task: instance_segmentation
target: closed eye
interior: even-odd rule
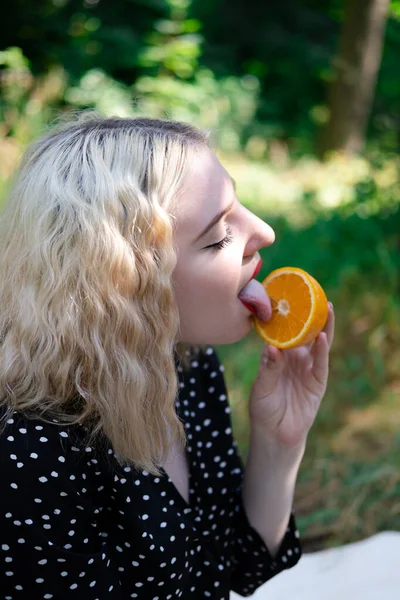
[[[205,249],[210,249],[215,252],[216,252],[224,248],[230,244],[233,240],[233,236],[232,231],[228,228],[227,228],[225,237],[217,243],[206,246]]]

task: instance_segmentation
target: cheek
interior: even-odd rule
[[[206,303],[212,302],[221,292],[218,285],[218,281],[213,279],[212,275],[199,277],[199,274],[193,271],[188,272],[178,271],[174,279],[174,288],[175,296],[179,309],[182,314],[192,314]]]
[[[205,343],[216,344],[234,343],[247,334],[251,328],[251,322],[237,298],[240,282],[240,268],[241,264],[236,257],[226,253],[222,260],[208,261],[198,266],[178,264],[173,277],[175,294],[180,316],[182,341],[201,344]]]
[[[190,265],[184,264],[178,264],[175,270],[173,278],[176,297],[179,306],[184,302],[190,302],[196,305],[207,303],[209,306],[213,301],[226,300],[236,297],[239,291],[240,271],[240,259],[236,256],[232,255],[225,251],[224,256],[215,256],[210,259],[204,258]]]

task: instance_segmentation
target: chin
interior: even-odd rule
[[[202,324],[198,323],[196,328],[191,328],[187,330],[182,329],[178,342],[193,345],[224,345],[236,343],[248,335],[252,328],[252,322],[250,316],[243,318],[242,314],[240,318],[234,319],[226,323],[219,323],[218,326],[213,326],[208,322]]]
[[[246,329],[241,332],[238,331],[235,336],[233,336],[231,340],[225,343],[234,343],[238,342],[244,338],[248,335],[252,328],[252,325],[250,321],[250,324]]]
[[[212,341],[206,342],[212,345],[223,345],[232,344],[238,342],[248,335],[252,328],[252,323],[250,317],[243,324],[243,319],[238,327],[234,327],[230,326],[219,333],[220,332],[214,332]]]

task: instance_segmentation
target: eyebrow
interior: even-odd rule
[[[234,203],[233,201],[231,204],[214,216],[212,220],[210,222],[200,234],[195,238],[194,243],[198,241],[208,233],[232,208]],[[231,177],[230,179],[231,179],[235,192],[236,192],[236,184],[235,180]]]

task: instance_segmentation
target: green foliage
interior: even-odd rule
[[[142,50],[138,58],[138,65],[150,69],[153,76],[164,74],[174,75],[179,78],[188,79],[194,76],[198,66],[198,59],[201,53],[202,36],[197,33],[202,28],[202,24],[196,19],[187,19],[187,10],[190,4],[190,0],[166,0],[169,10],[169,19],[160,19],[154,23],[153,31],[144,40],[148,43]]]
[[[265,142],[278,137],[294,157],[314,149],[316,131],[327,117],[326,88],[332,76],[332,59],[336,49],[339,30],[343,20],[343,4],[340,0],[302,1],[291,0],[266,7],[263,3],[244,3],[239,0],[119,0],[109,3],[96,0],[44,0],[37,4],[29,0],[15,0],[4,13],[0,27],[3,48],[19,47],[27,58],[33,75],[46,75],[49,70],[62,67],[71,85],[78,88],[87,72],[99,72],[130,89],[144,77],[165,83],[168,79],[187,84],[182,90],[186,99],[189,95],[188,87],[192,87],[191,97],[195,99],[206,73],[211,73],[215,90],[212,100],[216,106],[212,126],[226,127],[226,111],[222,111],[221,124],[218,120],[220,97],[227,91],[218,82],[235,80],[237,84],[228,102],[238,93],[243,95],[241,81],[251,82],[255,106],[245,123],[242,118],[232,129],[236,143],[245,148],[251,138],[257,136]],[[388,149],[397,150],[400,127],[397,67],[400,50],[400,23],[398,2],[392,1],[384,51],[369,132],[370,144],[376,142]],[[180,90],[174,89],[164,98],[160,82],[153,93],[146,81],[144,94],[146,102],[161,102],[166,113],[180,99]],[[196,120],[201,108],[193,101],[186,113]],[[60,97],[60,103],[68,102],[67,98]]]

